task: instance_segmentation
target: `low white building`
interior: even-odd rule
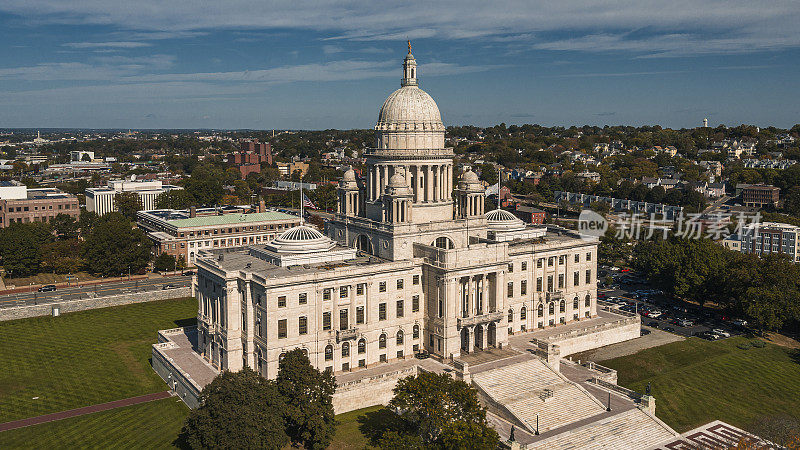
[[[124,180],[113,180],[109,182],[107,187],[95,188],[87,188],[85,192],[86,200],[86,209],[90,212],[94,212],[99,215],[103,215],[117,210],[115,202],[115,196],[120,193],[125,192],[134,192],[139,195],[142,205],[142,210],[151,210],[156,209],[156,198],[161,194],[168,191],[182,188],[177,186],[167,185],[158,180],[150,181]]]

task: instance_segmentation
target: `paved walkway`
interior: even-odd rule
[[[165,391],[108,402],[55,413],[48,414],[4,423],[0,423],[0,432],[60,420],[113,409],[168,398],[171,396],[171,391]]]

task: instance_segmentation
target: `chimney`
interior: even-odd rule
[[[196,207],[194,206],[190,206],[189,213],[190,218],[192,218],[196,217]]]
[[[258,212],[260,213],[264,213],[266,209],[265,202],[263,199],[260,199],[258,207]]]

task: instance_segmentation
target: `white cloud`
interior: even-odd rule
[[[61,0],[5,0],[0,5],[0,11],[16,14],[39,23],[99,24],[116,26],[152,36],[140,40],[164,38],[187,37],[212,30],[314,30],[329,34],[335,39],[374,41],[428,38],[451,39],[484,39],[494,41],[525,41],[537,48],[588,51],[631,51],[666,56],[770,50],[800,46],[799,32],[796,25],[800,20],[800,8],[796,0],[772,0],[768,2],[755,2],[751,0],[675,0],[668,2],[661,0],[564,0],[557,2],[518,0],[487,2],[483,0],[445,0],[433,2],[420,0],[392,3],[362,0],[299,2],[294,1],[256,2],[249,0],[206,1],[190,0],[140,0],[136,2],[118,2],[103,0],[84,0],[80,2],[65,2]],[[577,37],[567,38],[547,36],[567,32]],[[642,30],[642,37],[631,37],[628,32]]]
[[[78,49],[104,49],[121,48],[127,49],[134,48],[147,47],[153,45],[145,42],[121,41],[117,41],[115,42],[72,42],[63,44],[63,46]]]

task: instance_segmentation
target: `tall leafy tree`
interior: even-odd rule
[[[61,240],[67,240],[76,239],[78,236],[78,223],[73,217],[63,213],[59,213],[50,222],[56,236]]]
[[[425,372],[418,375],[400,379],[394,390],[394,396],[389,405],[399,412],[400,417],[417,433],[426,445],[444,445],[443,438],[447,438],[448,448],[458,448],[450,446],[458,442],[463,446],[471,446],[467,436],[493,434],[484,428],[488,428],[485,409],[479,403],[476,391],[462,381],[454,379],[447,374],[438,374]],[[457,422],[463,424],[449,429]],[[493,443],[497,444],[496,432]]]
[[[84,246],[84,258],[90,271],[107,276],[113,276],[128,273],[135,273],[145,268],[150,260],[151,242],[141,230],[133,228],[131,222],[118,212],[113,212],[100,217],[95,223],[93,228],[87,236]]]
[[[238,372],[223,372],[204,388],[200,397],[201,406],[191,412],[185,423],[178,442],[192,449],[230,449],[235,448],[258,449],[278,449],[284,447],[290,442],[284,430],[285,425],[282,411],[284,404],[275,382],[267,380],[248,367]]]
[[[14,277],[34,275],[40,272],[42,260],[42,246],[52,242],[53,238],[50,227],[47,223],[33,222],[31,223],[14,223],[0,231],[0,256],[4,268],[7,273]]]
[[[301,445],[307,449],[312,450],[324,449],[330,444],[335,432],[335,421],[332,400],[336,385],[332,372],[328,370],[321,372],[313,367],[302,349],[297,348],[285,354],[279,365],[279,370],[276,380],[278,388],[286,403],[284,410],[284,415],[286,422],[286,431],[294,445]]]
[[[167,191],[159,195],[156,199],[155,205],[157,209],[184,209],[193,205],[197,206],[196,202],[189,192],[184,189],[177,189],[173,190]]]
[[[117,210],[124,216],[130,220],[136,220],[136,213],[141,210],[143,207],[140,196],[135,192],[120,192],[115,195],[114,199]]]

